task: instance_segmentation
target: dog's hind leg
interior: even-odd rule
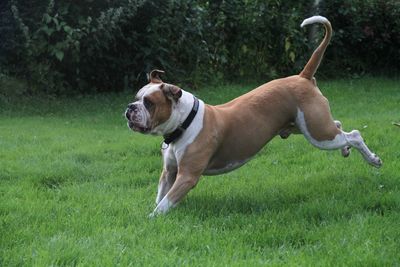
[[[349,133],[344,133],[348,144],[349,145],[357,149],[361,154],[367,162],[375,167],[379,167],[383,164],[382,163],[381,159],[375,154],[371,152],[365,143],[359,131],[358,130],[354,130]]]
[[[313,145],[321,149],[327,150],[340,149],[344,149],[347,147],[352,147],[356,148],[367,162],[375,167],[380,167],[382,163],[379,157],[375,154],[371,152],[364,142],[359,131],[358,130],[354,130],[349,133],[347,133],[338,128],[336,123],[332,120],[328,108],[324,113],[324,108],[317,113],[314,113],[312,119],[310,117],[307,121],[307,116],[299,109],[296,120],[296,124],[307,140]]]
[[[342,148],[341,149],[341,153],[343,157],[347,157],[349,156],[351,151],[350,150],[351,146],[346,146]],[[338,129],[342,130],[342,123],[340,121],[336,120],[334,122]]]

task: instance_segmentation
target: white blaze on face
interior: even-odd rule
[[[137,99],[143,103],[143,99],[144,97],[153,93],[159,90],[160,90],[161,84],[157,83],[158,84],[153,84],[151,83],[147,85],[140,89],[136,96]]]

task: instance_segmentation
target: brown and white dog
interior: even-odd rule
[[[315,16],[303,21],[302,26],[321,22],[325,27],[326,35],[300,74],[269,82],[225,104],[214,106],[205,104],[189,93],[173,85],[162,82],[159,75],[163,71],[153,70],[148,78],[150,82],[137,93],[135,102],[129,104],[126,113],[129,128],[140,133],[163,135],[165,139],[162,151],[164,164],[158,187],[158,192],[156,200],[157,205],[151,216],[166,212],[177,204],[197,183],[201,175],[213,175],[228,172],[243,165],[277,134],[286,139],[291,133],[301,132],[310,143],[320,149],[341,149],[343,156],[348,156],[350,147],[356,148],[368,163],[379,168],[382,163],[378,156],[372,153],[363,141],[359,131],[355,130],[348,133],[341,130],[341,123],[333,120],[327,99],[323,96],[317,86],[314,76],[330,40],[332,32],[331,24],[325,17]]]

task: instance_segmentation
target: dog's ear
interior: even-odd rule
[[[182,96],[182,89],[177,86],[169,84],[163,83],[160,88],[163,92],[168,98],[173,99],[176,101]]]
[[[160,75],[165,73],[165,72],[161,70],[157,70],[156,68],[156,70],[152,70],[148,76],[148,82],[153,83],[162,83],[162,81],[160,77]]]

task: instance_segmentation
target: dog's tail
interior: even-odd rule
[[[313,53],[311,57],[302,71],[299,75],[300,76],[311,80],[316,72],[321,61],[325,51],[330,41],[332,34],[332,28],[330,22],[325,17],[319,16],[314,16],[304,20],[301,25],[302,28],[306,25],[317,23],[322,23],[325,27],[325,36],[323,40],[317,48]]]

